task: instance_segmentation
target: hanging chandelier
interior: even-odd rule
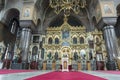
[[[86,4],[86,0],[50,0],[50,7],[53,8],[54,8],[55,13],[58,14],[63,11],[64,11],[64,15],[67,16],[69,16],[71,11],[72,11],[76,14],[78,14],[79,13],[81,8],[85,8]]]

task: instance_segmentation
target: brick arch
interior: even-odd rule
[[[119,38],[120,38],[120,26],[119,28],[120,24],[120,4],[119,4],[116,9],[117,11],[117,17],[118,15],[117,20],[115,27],[116,36]]]
[[[120,4],[119,4],[116,9],[117,11],[117,15],[120,16]]]
[[[19,21],[19,17],[20,13],[18,9],[14,8],[10,8],[12,9],[8,9],[5,13],[3,17],[1,22],[2,22],[8,27],[9,27],[10,21],[14,19],[18,21]]]

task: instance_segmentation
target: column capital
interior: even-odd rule
[[[108,25],[113,25],[113,27],[116,23],[117,17],[103,17],[98,23],[97,25],[99,29],[102,29]]]
[[[114,26],[112,25],[108,26],[106,26],[102,29],[104,30],[109,29],[114,29]]]
[[[33,21],[31,20],[20,20],[20,24],[21,28],[32,28],[30,29],[34,30],[36,26],[35,25]]]
[[[22,30],[22,31],[26,31],[31,32],[31,28],[27,27],[23,27]]]

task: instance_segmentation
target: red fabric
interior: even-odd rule
[[[72,69],[72,65],[69,65],[69,71],[73,70]]]
[[[38,63],[36,61],[32,61],[30,64],[30,69],[38,69]]]
[[[96,71],[99,72],[112,74],[120,74],[120,71]]]
[[[11,70],[1,69],[0,72],[0,74],[7,74],[16,73],[27,72],[31,72],[36,70]]]
[[[72,69],[72,65],[69,65],[68,68],[70,72]],[[60,69],[62,69],[62,65],[60,65]]]
[[[4,68],[9,69],[10,68],[11,60],[4,60],[3,63],[3,70]]]
[[[39,75],[31,78],[25,79],[28,80],[108,80],[103,78],[102,78],[88,74],[81,72],[52,72],[50,73],[45,74],[41,75]]]

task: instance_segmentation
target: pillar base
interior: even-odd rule
[[[33,60],[30,64],[30,69],[36,69],[37,71],[38,67],[38,62],[34,61]]]
[[[116,65],[115,61],[108,61],[106,64],[107,71],[108,70],[116,70]]]
[[[2,69],[9,69],[11,64],[11,60],[7,60],[7,59],[3,61],[3,65]]]
[[[22,65],[22,69],[29,69],[29,63],[23,62]]]
[[[97,62],[96,66],[97,70],[104,70],[104,62],[102,61],[97,61],[96,64]]]

